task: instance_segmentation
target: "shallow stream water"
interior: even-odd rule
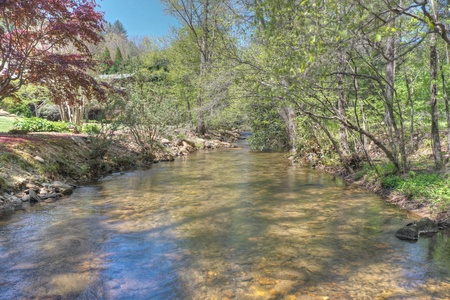
[[[252,153],[244,146],[239,149],[222,149],[207,153],[199,153],[171,163],[156,164],[149,170],[108,177],[93,185],[79,188],[71,197],[52,203],[35,206],[24,212],[0,219],[0,299],[285,299],[450,299],[450,236],[447,231],[411,244],[394,237],[395,231],[415,216],[385,203],[381,198],[356,187],[344,185],[340,180],[321,172],[294,166],[280,153]]]

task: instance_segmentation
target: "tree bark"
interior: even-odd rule
[[[346,114],[345,107],[346,105],[344,87],[344,73],[343,75],[344,67],[344,58],[342,52],[339,55],[339,59],[337,76],[338,92],[338,101],[337,105],[339,114],[342,118],[346,118]],[[339,129],[340,143],[342,147],[342,155],[347,157],[350,153],[350,147],[349,149],[347,130],[345,126],[340,123],[339,125]]]
[[[436,38],[435,33],[431,33],[430,59],[430,91],[431,89],[430,98],[431,127],[431,133],[433,145],[433,153],[435,164],[436,169],[440,169],[442,167],[441,146],[439,134],[438,118],[437,103],[437,86],[436,82],[437,78],[437,59]]]
[[[407,76],[406,69],[404,69],[404,73],[405,83],[407,91],[408,102],[410,106],[410,142],[411,152],[409,153],[413,153],[415,151],[414,132],[414,102],[412,97],[414,90],[410,87],[410,82]]]
[[[405,148],[403,138],[398,128],[396,121],[394,108],[395,104],[394,94],[395,92],[395,83],[396,61],[395,52],[396,54],[395,35],[388,38],[386,45],[385,54],[387,61],[385,72],[385,79],[386,83],[385,88],[385,120],[388,127],[390,137],[389,137],[392,154],[397,166],[402,173],[405,173],[407,168],[407,161]],[[398,160],[399,152],[401,157],[401,161]]]
[[[292,107],[283,107],[280,112],[280,114],[286,126],[286,130],[288,135],[289,141],[290,151],[295,154],[297,143],[297,130],[295,121],[296,117],[296,113],[294,108]]]
[[[442,86],[444,99],[446,115],[447,127],[447,153],[450,154],[450,113],[449,100],[447,91],[445,74],[443,68],[441,64],[440,68],[441,70]]]
[[[403,131],[403,125],[401,113],[399,109],[400,119],[400,130],[396,119],[394,106],[399,106],[395,99],[395,89],[396,57],[396,38],[394,34],[393,36],[388,37],[385,48],[385,55],[387,62],[385,70],[385,82],[386,80],[385,89],[385,120],[388,128],[390,144],[394,157],[398,164],[402,173],[406,173],[407,169],[407,159]],[[400,154],[400,160],[398,159]]]

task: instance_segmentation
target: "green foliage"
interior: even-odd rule
[[[18,164],[24,169],[29,169],[33,166],[31,164],[22,157],[14,153],[8,152],[3,152],[0,156],[0,167],[3,163]]]
[[[111,72],[111,68],[113,64],[113,63],[111,59],[111,55],[108,47],[105,47],[105,49],[100,59],[99,58],[99,63],[100,73],[105,74],[109,74],[114,72]]]
[[[126,101],[124,104],[121,119],[122,123],[129,131],[140,148],[144,158],[151,158],[155,149],[158,145],[156,140],[167,125],[175,123],[177,116],[177,110],[173,109],[171,98],[164,93],[164,89],[160,89],[151,83],[140,82],[136,84],[132,84],[128,86],[128,93]]]
[[[47,163],[43,164],[39,164],[38,167],[37,165],[38,171],[41,175],[49,176],[51,177],[56,175],[60,169],[59,165],[56,163]]]
[[[17,101],[15,101],[10,98],[9,99],[5,99],[2,103],[4,108],[10,113],[25,117],[32,117],[32,112],[27,102]]]
[[[404,194],[409,198],[419,201],[430,201],[434,209],[440,211],[448,210],[450,207],[450,179],[446,176],[438,173],[424,174],[415,174],[414,172],[413,176],[403,177],[395,175],[391,175],[383,178],[382,183],[383,187],[397,190]]]
[[[5,163],[9,163],[16,160],[17,158],[18,157],[14,154],[9,152],[2,152],[0,155],[0,166],[1,166]]]
[[[99,134],[101,131],[101,129],[99,125],[97,124],[88,123],[84,123],[82,127],[81,131],[88,134]]]
[[[125,37],[127,37],[127,31],[124,26],[122,22],[120,20],[116,20],[112,25],[111,27],[113,32],[117,34],[121,35]]]
[[[24,118],[15,120],[13,124],[14,129],[27,131],[30,132],[70,132],[70,124],[65,122],[54,122],[39,118],[33,117],[31,118]]]
[[[32,117],[33,115],[31,107],[35,107],[39,104],[45,102],[48,98],[48,92],[45,88],[32,85],[24,85],[21,89],[9,97],[5,98],[2,102],[2,107],[7,111],[14,114],[25,117]]]
[[[122,54],[122,53],[119,47],[116,48],[114,63],[112,67],[112,73],[116,73],[117,72],[123,67],[124,60]]]
[[[253,135],[248,139],[250,147],[253,150],[261,151],[282,150],[286,150],[289,142],[286,132],[286,126],[281,118],[277,108],[270,103],[259,102],[259,105],[252,104],[248,109],[250,125],[253,131]]]
[[[7,187],[7,183],[4,177],[2,176],[0,176],[0,192],[3,192]]]
[[[0,116],[0,132],[7,132],[12,129],[13,129],[13,125],[14,119],[11,117],[6,117]]]
[[[364,181],[371,183],[375,183],[386,182],[383,184],[386,184],[385,188],[394,188],[393,186],[397,177],[397,171],[395,167],[392,163],[379,163],[372,166],[368,163],[366,163],[355,173],[354,178],[356,180],[364,179]]]

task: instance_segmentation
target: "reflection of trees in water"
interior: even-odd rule
[[[441,231],[425,239],[428,241],[428,259],[436,264],[440,268],[447,270],[450,276],[450,235],[449,237],[450,230]]]

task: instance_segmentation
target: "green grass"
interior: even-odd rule
[[[13,129],[13,123],[15,119],[16,118],[12,117],[0,116],[0,132],[7,132],[12,129]]]
[[[409,198],[422,203],[424,201],[430,203],[433,210],[437,212],[441,212],[450,210],[450,180],[448,176],[438,173],[433,173],[417,174],[411,170],[407,176],[403,176],[391,175],[383,178],[382,183],[383,187],[398,190]]]
[[[398,191],[410,199],[420,204],[425,205],[430,208],[433,213],[437,213],[450,211],[450,175],[433,171],[433,165],[429,169],[427,163],[417,161],[415,167],[416,171],[411,171],[407,174],[402,175],[396,173],[393,165],[389,163],[382,163],[375,165],[375,169],[371,169],[367,164],[355,173],[355,180],[364,179],[365,183],[380,184],[385,189]]]

